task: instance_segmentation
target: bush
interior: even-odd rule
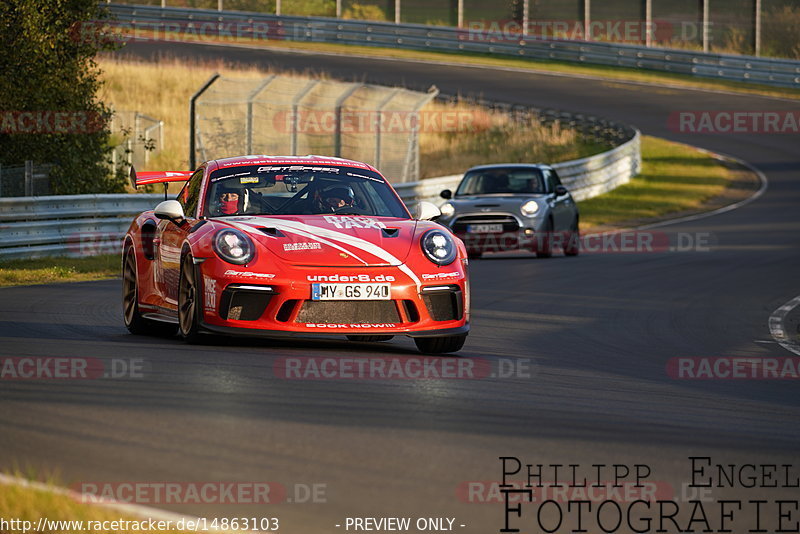
[[[50,189],[55,194],[122,192],[125,180],[108,169],[110,109],[95,97],[102,84],[98,77],[100,73],[94,59],[99,50],[114,48],[97,30],[97,21],[106,16],[95,0],[72,0],[68,2],[54,2],[50,0],[4,0],[0,5],[0,48],[3,52],[0,56],[0,100],[3,110],[3,128],[0,132],[0,164],[7,165],[19,164],[27,160],[55,165],[52,171]],[[55,122],[57,116],[70,118],[67,132]],[[28,117],[28,127],[33,120],[35,126],[23,128],[23,117]]]
[[[800,21],[800,7],[786,6],[780,9],[773,9],[764,14],[762,21],[762,46],[764,55],[796,59],[800,59]]]
[[[347,19],[382,21],[388,20],[385,12],[379,7],[375,5],[368,5],[353,3],[342,13],[342,18]]]

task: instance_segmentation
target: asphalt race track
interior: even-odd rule
[[[178,340],[131,336],[121,323],[119,280],[0,289],[0,356],[73,356],[142,361],[144,377],[85,381],[5,381],[0,387],[0,467],[31,466],[41,473],[57,472],[65,485],[88,481],[272,481],[287,487],[288,501],[280,504],[223,506],[159,503],[149,505],[208,517],[239,514],[279,517],[284,532],[343,532],[346,516],[456,517],[454,529],[466,532],[497,532],[503,525],[503,505],[469,502],[458,490],[465,481],[498,481],[501,475],[499,456],[515,456],[532,464],[648,464],[652,480],[669,482],[678,500],[682,483],[690,482],[688,456],[711,456],[714,462],[765,464],[797,463],[800,440],[798,380],[676,380],[667,375],[667,361],[677,357],[793,357],[772,339],[767,321],[772,311],[800,293],[800,148],[797,134],[688,135],[667,128],[669,113],[685,110],[798,111],[798,103],[776,99],[521,72],[350,57],[179,44],[138,44],[127,47],[125,52],[149,59],[161,53],[296,70],[327,71],[332,77],[425,89],[433,83],[445,92],[596,114],[638,126],[643,132],[739,157],[765,173],[770,186],[758,200],[727,213],[658,228],[665,233],[710,234],[710,251],[586,254],[576,258],[535,259],[532,254],[489,258],[471,262],[473,329],[460,358],[483,358],[496,368],[524,362],[522,374],[469,380],[292,380],[278,378],[284,357],[415,356],[413,341],[399,338],[387,344],[351,344],[341,340],[268,341],[214,340],[203,346],[190,346]],[[798,497],[798,488],[714,490],[714,498]],[[325,488],[317,503],[304,502],[303,487],[318,484]],[[519,524],[523,532],[535,532],[532,512],[526,510]]]

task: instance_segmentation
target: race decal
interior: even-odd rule
[[[321,250],[321,243],[317,242],[297,242],[293,243],[287,243],[283,244],[283,251],[300,251],[317,250]]]
[[[358,216],[324,216],[325,221],[339,229],[360,228],[366,229],[371,228],[381,229],[387,227],[384,223],[374,218]]]
[[[205,310],[208,312],[216,312],[216,280],[204,275],[204,298]]]

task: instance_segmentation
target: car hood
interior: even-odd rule
[[[479,212],[484,211],[488,212],[499,211],[517,211],[521,205],[530,200],[543,201],[547,196],[543,194],[511,194],[507,195],[475,196],[459,196],[449,201],[455,208],[457,212]]]
[[[302,216],[279,216],[227,217],[216,221],[226,223],[248,233],[255,241],[289,264],[301,266],[396,266],[404,263],[415,240],[417,221],[387,217],[320,215]]]

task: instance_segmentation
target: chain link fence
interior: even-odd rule
[[[298,155],[323,154],[366,162],[373,165],[394,182],[411,182],[419,178],[419,129],[421,108],[439,93],[434,87],[427,93],[373,85],[274,75],[258,80],[248,80],[219,77],[195,100],[195,154],[197,162],[243,154]]]
[[[48,164],[38,164],[31,161],[25,161],[23,165],[4,166],[0,165],[0,197],[5,197],[42,196],[50,194],[50,179],[49,174],[52,166]]]
[[[148,164],[151,157],[161,150],[164,145],[164,122],[135,111],[115,111],[110,122],[110,129],[112,133],[112,143],[115,145],[110,155],[113,169],[115,169],[124,164],[142,169]]]

